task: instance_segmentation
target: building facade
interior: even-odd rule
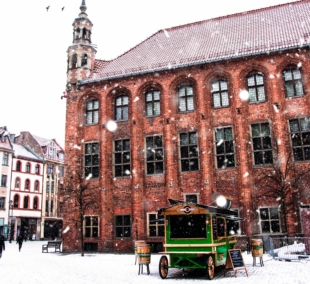
[[[0,191],[0,231],[7,239],[9,232],[9,196],[11,181],[12,162],[13,158],[13,146],[8,132],[6,127],[0,127],[0,162],[1,160],[0,169],[1,178]]]
[[[13,157],[11,183],[9,203],[10,202],[9,214],[10,222],[10,233],[9,240],[16,240],[16,236],[23,235],[25,239],[34,240],[39,240],[40,238],[41,227],[42,195],[43,171],[44,160],[38,156],[28,148],[26,146],[13,143],[14,156]]]
[[[232,199],[232,207],[246,220],[240,224],[239,233],[250,236],[289,234],[294,235],[304,233],[300,211],[310,207],[309,177],[310,145],[310,60],[310,19],[306,11],[310,9],[310,1],[300,1],[190,24],[160,31],[124,54],[111,61],[95,60],[95,51],[91,42],[92,24],[87,15],[85,1],[82,1],[81,12],[73,24],[74,34],[73,43],[68,49],[65,180],[70,178],[72,171],[82,169],[86,177],[91,176],[90,183],[97,188],[99,198],[99,208],[90,210],[84,216],[83,232],[86,245],[98,251],[132,251],[132,241],[143,239],[154,246],[162,244],[164,224],[156,222],[158,209],[167,206],[169,198],[204,204],[212,204],[219,193]],[[280,212],[278,198],[266,198],[261,189],[260,172],[270,169],[270,174],[276,157],[279,161],[290,158],[298,173],[305,171],[299,181],[298,194],[289,193],[285,200],[292,200],[293,208],[284,219]],[[70,210],[70,204],[64,202],[64,227],[69,228],[63,236],[63,251],[76,251],[80,249],[78,228],[71,225],[71,220],[76,218]]]
[[[43,168],[41,173],[43,178],[42,185],[42,217],[40,235],[40,239],[48,239],[61,238],[62,226],[61,208],[59,206],[59,192],[63,186],[64,166],[64,150],[55,139],[46,139],[32,134],[28,132],[21,132],[20,135],[15,138],[16,143],[26,145],[35,153],[44,160]]]

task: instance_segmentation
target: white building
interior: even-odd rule
[[[10,237],[16,239],[17,235],[22,234],[29,239],[40,239],[41,228],[42,196],[43,180],[44,160],[33,152],[29,147],[13,143],[14,157],[13,156],[12,174],[10,196],[10,201],[12,204],[9,214],[11,226],[10,231]]]

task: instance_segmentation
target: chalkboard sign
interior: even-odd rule
[[[245,267],[241,253],[241,250],[229,250],[228,252],[229,256],[231,259],[233,267],[236,268]]]
[[[233,250],[228,250],[227,260],[226,261],[226,265],[224,273],[224,277],[227,269],[232,269],[234,270],[234,275],[236,278],[236,270],[245,270],[247,276],[248,276],[246,268],[240,249],[231,249]]]

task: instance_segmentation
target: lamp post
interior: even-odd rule
[[[13,221],[12,223],[13,207],[13,202],[11,199],[9,202],[9,243],[13,242],[12,241],[12,225]]]

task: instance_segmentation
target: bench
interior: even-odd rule
[[[55,248],[55,252],[58,252],[56,251],[60,252],[60,247],[62,242],[60,241],[48,241],[48,243],[43,245],[42,246],[42,253],[45,252],[49,253],[48,252],[48,248]]]

